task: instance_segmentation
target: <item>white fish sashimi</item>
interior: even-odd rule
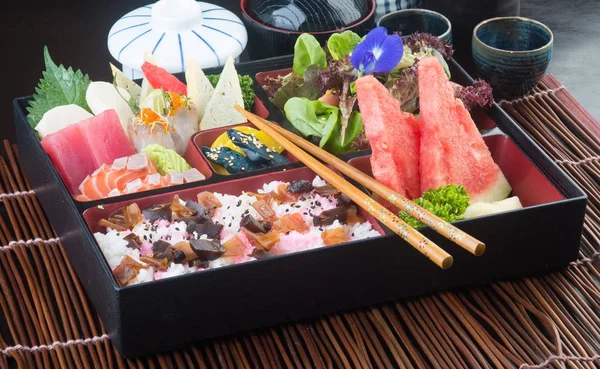
[[[91,113],[77,105],[73,104],[69,104],[52,108],[45,113],[35,129],[37,130],[40,137],[41,138],[59,131],[71,124],[77,123],[94,116]]]
[[[127,125],[134,115],[132,110],[128,103],[130,96],[128,92],[124,89],[107,82],[91,82],[86,92],[86,102],[94,114],[97,115],[105,111],[105,110],[114,109],[118,116],[125,133],[127,134]]]
[[[214,92],[214,88],[204,73],[200,66],[193,57],[189,56],[187,62],[187,68],[185,72],[185,76],[187,87],[187,93],[193,104],[196,108],[197,117],[199,122],[201,121],[207,106]]]
[[[181,107],[171,116],[168,119],[174,129],[170,133],[175,146],[175,150],[179,155],[183,156],[192,136],[198,131],[198,127],[195,106],[189,109]]]

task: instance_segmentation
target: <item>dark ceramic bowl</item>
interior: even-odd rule
[[[472,54],[477,73],[482,78],[488,81],[494,90],[494,96],[507,99],[520,97],[530,92],[543,77],[551,58],[553,47],[553,34],[548,27],[537,21],[520,17],[500,17],[483,21],[474,28],[472,39]]]
[[[243,21],[247,29],[248,35],[248,54],[251,59],[261,59],[292,54],[295,42],[302,33],[309,33],[315,36],[323,46],[331,34],[350,30],[360,35],[364,35],[373,28],[375,11],[375,0],[244,0],[240,0]]]
[[[448,18],[441,14],[430,10],[422,9],[405,9],[386,14],[377,21],[377,26],[383,26],[390,32],[400,32],[404,35],[408,35],[416,32],[427,33],[434,35],[441,39],[447,41],[450,45],[452,42],[452,25]]]

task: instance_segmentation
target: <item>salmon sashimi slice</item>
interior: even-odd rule
[[[350,241],[345,231],[342,227],[338,227],[325,231],[321,235],[321,237],[325,246],[334,245]]]

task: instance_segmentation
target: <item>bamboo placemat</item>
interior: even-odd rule
[[[16,366],[20,368],[249,368],[511,368],[596,368],[600,363],[600,269],[597,262],[600,248],[600,127],[552,76],[547,76],[531,96],[502,104],[519,123],[546,151],[550,156],[587,191],[590,201],[587,210],[579,259],[562,271],[535,278],[501,282],[459,293],[445,293],[272,328],[195,344],[181,350],[134,360],[124,360],[116,352],[91,306],[62,248],[19,166],[16,146],[4,142],[5,153],[0,159],[0,211],[0,304],[7,326],[6,333],[0,337],[0,369]]]

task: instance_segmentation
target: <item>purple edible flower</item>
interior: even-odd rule
[[[365,39],[355,47],[350,58],[352,65],[357,69],[364,74],[379,73],[387,73],[393,70],[399,63],[403,55],[403,46],[402,39],[396,34],[388,35],[387,31],[385,27],[377,27],[368,33]]]

